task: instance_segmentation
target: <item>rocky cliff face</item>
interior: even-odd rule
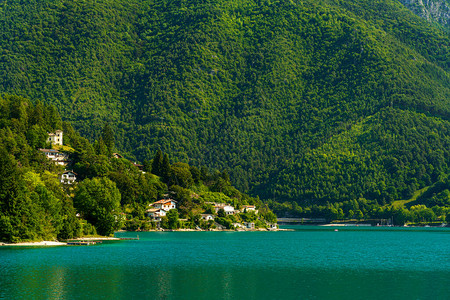
[[[450,29],[450,0],[400,0],[401,4],[402,3],[416,14],[430,21],[438,22]]]

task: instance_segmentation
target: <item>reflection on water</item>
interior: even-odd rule
[[[448,230],[437,234],[426,232],[340,231],[306,230],[293,232],[243,233],[140,233],[141,240],[109,243],[91,247],[63,247],[22,249],[0,248],[0,298],[9,299],[25,298],[42,299],[205,299],[349,299],[448,299],[448,287],[450,283],[450,272]]]
[[[53,299],[64,299],[66,298],[65,283],[65,275],[66,271],[64,267],[52,267],[49,272],[49,279],[48,283],[49,289],[49,297]]]
[[[159,271],[156,276],[157,278],[157,298],[160,299],[166,299],[171,295],[172,287],[172,276],[171,271]]]

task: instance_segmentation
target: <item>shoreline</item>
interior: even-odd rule
[[[4,246],[5,247],[11,246],[15,247],[20,246],[30,247],[34,246],[41,247],[67,246],[69,242],[76,241],[119,241],[123,239],[119,237],[81,237],[68,240],[66,242],[52,241],[25,242],[14,243],[0,242],[0,247]],[[291,229],[278,229],[280,228],[268,230],[267,229],[245,230],[207,230],[185,229],[180,229],[172,230],[168,229],[162,230],[136,231],[118,231],[115,233],[124,232],[137,232],[135,233],[144,232],[267,232],[290,231],[294,231]]]
[[[53,241],[48,241],[28,242],[10,243],[4,242],[0,242],[0,246],[51,246],[68,246],[68,243],[72,241],[99,241],[116,240],[120,240],[120,238],[114,237],[79,237],[81,238],[72,239],[65,241],[67,242]]]
[[[0,246],[67,246],[67,244],[66,242],[48,241],[41,241],[39,242],[28,242],[12,243],[0,242]]]
[[[179,229],[154,229],[142,231],[131,231],[121,230],[116,232],[116,233],[131,232],[137,232],[135,233],[144,232],[268,232],[289,231],[293,231],[293,229],[282,228],[272,229],[261,228],[255,229],[219,229],[203,230],[186,228],[183,228]]]

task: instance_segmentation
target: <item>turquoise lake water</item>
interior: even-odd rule
[[[297,226],[295,231],[283,232],[159,232],[139,233],[140,241],[115,241],[93,246],[31,247],[0,247],[0,299],[7,299],[347,299],[450,299],[450,228],[383,228],[341,227],[337,233],[331,227]],[[120,236],[134,237],[136,233],[119,233]]]

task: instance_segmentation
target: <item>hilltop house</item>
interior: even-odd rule
[[[63,131],[61,130],[56,130],[55,133],[48,133],[48,137],[47,141],[54,145],[63,145]]]
[[[68,157],[69,159],[68,154],[57,151],[59,150],[51,149],[40,149],[38,150],[45,154],[48,159],[52,160],[55,164],[60,165],[66,166],[69,162]]]
[[[66,171],[61,174],[60,173],[59,179],[61,183],[67,184],[71,184],[75,183],[77,174],[72,171]]]

